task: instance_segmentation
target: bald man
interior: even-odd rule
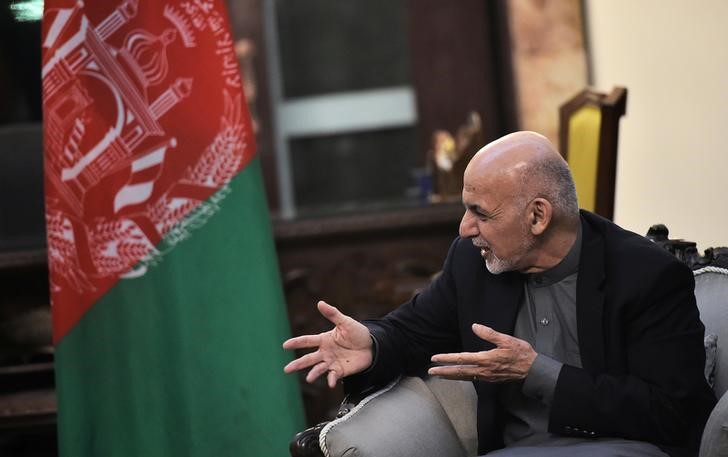
[[[568,166],[546,138],[533,132],[515,132],[484,146],[473,158],[465,170],[462,198],[465,209],[458,236],[449,250],[441,275],[426,290],[381,319],[360,323],[324,302],[318,302],[319,311],[335,325],[330,332],[293,338],[284,343],[284,349],[316,348],[285,366],[286,373],[310,368],[306,378],[310,382],[324,375],[332,388],[342,378],[348,391],[381,386],[401,373],[415,373],[429,367],[429,375],[472,381],[477,393],[479,453],[496,456],[671,456],[695,454],[703,427],[716,400],[703,376],[704,355],[702,326],[695,302],[693,276],[686,266],[642,236],[631,233],[596,215],[578,209],[574,185]]]

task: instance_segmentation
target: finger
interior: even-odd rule
[[[327,375],[328,385],[331,388],[335,388],[338,380],[339,379],[337,373],[333,370],[329,370]]]
[[[283,349],[295,349],[314,348],[320,346],[321,339],[321,335],[303,335],[297,337],[291,338],[287,340],[283,343]]]
[[[428,374],[448,379],[470,380],[479,373],[479,367],[475,365],[450,365],[446,366],[432,367],[428,370]]]
[[[322,361],[322,356],[319,350],[311,353],[307,354],[296,359],[287,364],[284,368],[284,372],[289,373],[307,368],[316,364]]]
[[[507,342],[510,336],[496,331],[489,327],[475,322],[472,326],[472,330],[475,334],[475,335],[484,340],[496,344],[497,346]]]
[[[462,352],[458,353],[454,353],[436,354],[431,357],[431,361],[435,363],[439,363],[459,365],[471,364],[475,365],[482,357],[482,353]]]
[[[346,320],[347,316],[342,313],[335,307],[330,305],[324,301],[319,301],[317,305],[319,312],[327,319],[335,325],[338,325],[342,323]]]
[[[310,370],[305,379],[308,383],[312,383],[314,381],[320,376],[328,371],[328,364],[322,361],[316,365]]]

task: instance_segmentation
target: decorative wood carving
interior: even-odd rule
[[[669,239],[669,229],[663,224],[657,224],[650,227],[646,237],[667,250],[689,266],[691,269],[695,270],[708,265],[719,267],[728,268],[728,247],[715,247],[707,248],[702,255],[697,251],[697,243],[680,239]]]
[[[484,138],[482,128],[482,121],[479,114],[475,112],[470,112],[465,123],[459,127],[454,136],[448,130],[436,130],[433,134],[432,147],[429,153],[429,166],[432,170],[434,181],[434,192],[430,199],[434,202],[455,201],[460,201],[463,185],[463,177],[466,166],[474,155],[484,144]]]

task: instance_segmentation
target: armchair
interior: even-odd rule
[[[719,266],[705,266],[695,270],[696,296],[702,320],[706,328],[706,376],[712,381],[715,394],[719,401],[713,410],[706,425],[701,442],[699,457],[715,457],[728,455],[728,297],[728,250],[726,250],[724,260]],[[711,341],[716,346],[710,347]]]
[[[397,380],[380,390],[361,399],[346,399],[335,420],[298,433],[290,445],[292,457],[358,457],[375,456],[410,457],[426,455],[475,456],[477,451],[476,414],[476,401],[474,388],[470,382],[444,380],[436,378],[405,377]],[[706,377],[712,380],[713,390],[719,400],[707,422],[700,446],[700,457],[728,456],[728,248],[707,249],[703,257],[698,254],[694,243],[681,240],[670,240],[665,226],[653,226],[647,236],[694,268],[696,286],[695,293],[702,320],[706,328]]]

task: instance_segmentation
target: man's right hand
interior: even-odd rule
[[[283,349],[290,349],[317,348],[316,351],[306,354],[286,365],[283,370],[288,373],[313,367],[306,376],[306,381],[310,383],[317,379],[320,375],[326,374],[329,387],[334,388],[338,380],[344,377],[361,372],[370,367],[373,361],[372,347],[373,343],[368,328],[354,319],[341,313],[338,309],[320,300],[317,305],[319,312],[327,319],[335,325],[334,329],[317,335],[305,335],[292,338],[283,343]]]

